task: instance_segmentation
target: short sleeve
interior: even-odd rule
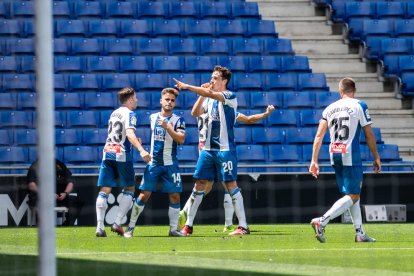
[[[372,124],[372,122],[371,118],[369,114],[369,112],[367,104],[363,101],[359,101],[360,110],[359,115],[358,113],[360,123],[362,127],[363,127],[367,125]]]

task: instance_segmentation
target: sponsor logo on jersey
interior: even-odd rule
[[[130,124],[134,126],[135,126],[137,122],[137,118],[135,116],[131,116],[130,120]]]
[[[121,151],[121,145],[119,144],[106,144],[104,150],[104,152],[113,153],[120,153]]]
[[[334,143],[335,144],[331,144],[330,148],[330,152],[333,153],[346,153],[346,144]]]

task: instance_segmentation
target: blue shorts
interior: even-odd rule
[[[197,163],[194,175],[193,177],[196,179],[214,181],[212,180],[225,181],[233,181],[237,180],[237,157],[235,152],[231,151],[211,151],[201,150]]]
[[[135,184],[135,174],[132,161],[122,162],[118,162],[114,160],[102,160],[100,168],[98,181],[97,186],[100,187],[122,187],[120,188],[129,187],[133,187]]]
[[[333,166],[335,173],[337,184],[340,192],[344,194],[361,194],[361,189],[363,177],[363,170],[362,165],[352,166],[342,166],[342,160],[334,160],[334,164]]]
[[[182,183],[178,165],[160,166],[162,165],[148,165],[145,169],[143,178],[140,186],[139,187],[140,190],[147,191],[156,192],[158,183],[161,183],[161,193],[182,193]]]

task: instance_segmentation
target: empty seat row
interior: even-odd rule
[[[116,72],[151,72],[155,73],[170,72],[181,72],[185,73],[204,72],[211,72],[212,68],[218,64],[229,67],[234,72],[240,71],[247,72],[311,72],[309,65],[308,57],[304,56],[120,56],[54,56],[54,69],[55,73],[71,73]],[[0,56],[0,72],[9,73],[31,73],[35,71],[35,56]]]
[[[188,74],[182,73],[159,74],[155,73],[119,74],[54,74],[54,87],[56,91],[74,91],[78,90],[105,91],[118,90],[125,87],[133,87],[137,90],[160,90],[166,87],[173,87],[175,83],[173,78],[190,84],[199,85],[210,82],[211,77],[211,73]],[[229,89],[236,91],[329,91],[325,75],[321,73],[300,73],[292,72],[290,73],[234,73],[229,83]],[[35,90],[35,75],[31,74],[3,74],[0,80],[0,91],[19,92]]]
[[[414,35],[413,38],[395,38],[373,37],[368,37],[364,44],[366,48],[364,54],[366,58],[373,59],[383,60],[385,55],[410,55],[414,54]]]
[[[54,39],[54,54],[67,55],[129,55],[133,56],[140,55],[227,55],[294,55],[291,41],[287,39],[267,38],[237,38],[233,39],[219,38],[216,39],[212,38],[206,39],[188,38],[184,39],[176,38],[151,38],[129,39],[86,39]],[[34,55],[34,40],[29,38],[23,39],[3,39],[0,39],[0,55]]]
[[[384,76],[389,77],[400,77],[403,73],[410,72],[414,72],[414,52],[410,55],[385,55],[383,59],[383,70]]]
[[[196,1],[187,1],[183,2],[179,1],[163,2],[141,1],[53,1],[53,14],[55,18],[115,18],[119,17],[126,18],[175,18],[179,17],[192,18],[244,18],[248,17],[255,18],[260,18],[258,7],[258,3],[239,1],[234,2]],[[11,18],[22,18],[34,16],[34,1],[3,1],[0,5],[0,17]]]

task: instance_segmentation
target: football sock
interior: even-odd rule
[[[135,227],[135,226],[140,214],[141,214],[145,207],[145,203],[139,200],[139,198],[138,197],[133,205],[131,214],[130,219],[128,226],[132,228]]]
[[[123,191],[122,193],[122,197],[119,203],[119,206],[116,219],[115,218],[115,222],[117,225],[121,225],[124,217],[131,207],[133,201],[134,193],[130,191]]]
[[[239,226],[240,226],[247,229],[248,228],[246,220],[245,212],[244,208],[244,204],[243,199],[240,188],[238,188],[238,187],[234,189],[229,191],[229,192],[231,196],[234,208],[234,210],[238,219]]]
[[[187,214],[188,214],[190,206],[191,206],[191,202],[194,201],[194,195],[193,197],[194,192],[196,192],[195,188],[194,187],[192,193],[185,204],[183,208],[183,211]]]
[[[187,216],[186,225],[191,226],[193,226],[193,222],[199,206],[200,205],[205,194],[205,192],[203,191],[199,191],[193,190],[193,192],[191,196],[192,197],[194,198],[191,203],[190,207],[187,213]]]
[[[170,231],[176,231],[178,223],[180,210],[180,203],[172,204],[170,202],[168,213],[170,225]]]
[[[322,226],[326,226],[329,222],[331,220],[335,218],[344,213],[347,209],[353,205],[352,198],[346,195],[345,196],[336,201],[332,207],[320,218],[320,221]]]
[[[362,216],[360,206],[360,200],[359,200],[356,202],[349,208],[353,222],[355,230],[357,235],[359,235],[363,236],[365,233],[362,226]]]
[[[104,222],[105,216],[106,211],[108,207],[107,200],[109,195],[103,192],[99,192],[96,202],[96,206],[97,222],[97,228],[104,230],[105,228]]]
[[[224,199],[223,204],[225,216],[225,226],[228,226],[233,224],[234,207],[233,206],[232,199],[229,193],[229,192],[226,191],[224,194]]]

